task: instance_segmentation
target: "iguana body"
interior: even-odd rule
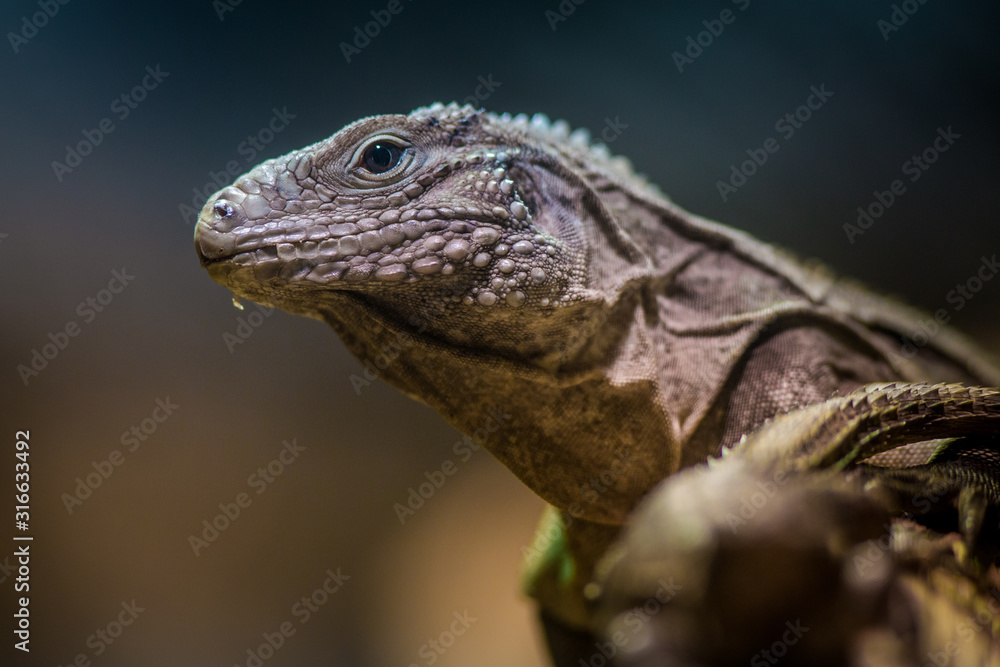
[[[685,212],[580,131],[571,134],[564,122],[486,113],[467,107],[432,105],[409,114],[364,118],[315,145],[263,163],[208,200],[196,228],[196,247],[211,276],[241,297],[326,321],[361,360],[388,360],[381,377],[434,408],[460,431],[473,435],[496,405],[511,416],[485,445],[530,488],[561,512],[570,561],[543,560],[534,591],[551,614],[570,625],[586,622],[580,594],[593,565],[641,497],[666,476],[717,453],[772,416],[879,380],[926,380],[1000,384],[1000,374],[975,347],[946,327],[908,359],[899,337],[916,329],[919,315],[731,229]]]
[[[879,384],[780,416],[706,466],[692,467],[665,481],[636,508],[622,542],[601,567],[601,597],[596,624],[619,636],[622,667],[694,665],[773,664],[779,656],[783,665],[892,666],[950,665],[969,667],[1000,664],[1000,570],[995,566],[1000,548],[1000,390],[957,385]],[[930,437],[943,438],[929,463],[900,469],[863,464],[870,456]],[[630,610],[653,598],[667,576],[673,584],[669,606],[649,616],[644,625],[626,622]]]

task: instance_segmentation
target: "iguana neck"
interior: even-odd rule
[[[509,416],[498,430],[489,434],[481,444],[546,501],[580,518],[599,523],[620,524],[639,497],[679,465],[679,451],[664,418],[657,418],[657,387],[651,380],[614,385],[602,370],[602,356],[612,353],[615,337],[605,334],[628,330],[607,319],[587,333],[577,328],[576,354],[570,359],[560,360],[565,351],[557,348],[543,357],[551,366],[471,343],[463,349],[377,313],[352,299],[322,314],[356,356],[369,361],[368,371],[438,411],[457,429],[473,438],[498,409]],[[610,311],[610,318],[630,316],[638,308],[637,299],[629,299]],[[554,335],[549,341],[568,340]]]

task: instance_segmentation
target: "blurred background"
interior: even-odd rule
[[[767,3],[750,0],[679,4],[598,1],[273,3],[233,0],[142,4],[9,0],[0,7],[2,217],[0,221],[0,354],[2,535],[12,536],[15,432],[31,430],[31,655],[1,647],[4,665],[546,665],[530,603],[518,594],[519,562],[543,504],[483,450],[463,462],[451,450],[459,436],[432,411],[378,382],[355,391],[350,378],[363,370],[324,324],[280,313],[264,316],[250,303],[242,313],[198,265],[191,238],[195,212],[212,192],[258,162],[324,138],[362,115],[403,112],[437,100],[474,101],[491,110],[550,114],[603,136],[683,207],[748,231],[931,311],[945,307],[956,324],[996,351],[1000,281],[989,282],[960,308],[946,296],[1000,249],[997,96],[1000,56],[996,32],[1000,7],[970,2]],[[403,524],[394,509],[449,458],[459,469]],[[724,199],[718,184],[771,137],[781,148]],[[3,637],[12,637],[14,541],[0,550]],[[862,234],[844,231],[898,178],[906,189]],[[802,123],[775,125],[806,102],[813,86],[833,94]],[[954,138],[925,170],[905,163],[932,146],[940,128]],[[233,507],[242,492],[249,501],[234,520],[218,517]]]

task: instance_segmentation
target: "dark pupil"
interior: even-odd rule
[[[365,151],[363,157],[363,163],[366,169],[373,173],[383,173],[389,171],[398,164],[402,152],[400,148],[392,143],[384,142],[376,142],[368,147]]]

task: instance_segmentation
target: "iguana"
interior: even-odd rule
[[[940,381],[998,385],[1000,372],[975,345],[945,326],[921,347],[902,342],[924,316],[739,231],[685,212],[587,133],[541,115],[494,114],[466,106],[437,104],[402,115],[373,116],[354,122],[327,139],[261,164],[209,199],[196,222],[195,247],[210,276],[242,298],[327,322],[359,359],[378,362],[382,379],[435,409],[462,433],[473,434],[497,405],[509,416],[485,447],[552,507],[544,516],[527,588],[540,601],[552,643],[572,643],[591,618],[583,593],[598,559],[618,534],[636,503],[661,480],[730,446],[770,417],[879,381]]]

